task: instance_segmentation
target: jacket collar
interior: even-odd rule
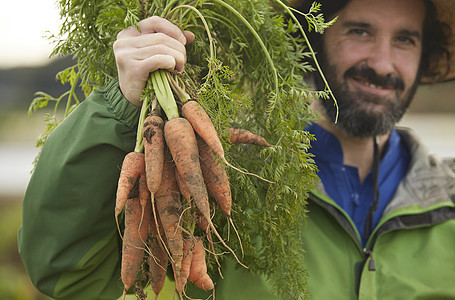
[[[406,207],[407,213],[417,213],[431,209],[436,206],[441,206],[445,205],[454,206],[455,198],[455,172],[447,162],[441,158],[434,155],[430,155],[427,147],[421,141],[411,129],[403,127],[398,127],[397,130],[403,141],[410,152],[411,156],[409,171],[399,186],[395,196],[384,211],[384,215],[398,209],[402,209]]]

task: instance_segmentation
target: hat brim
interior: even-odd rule
[[[454,38],[455,30],[455,0],[431,0],[437,8],[439,16],[442,22],[446,23],[451,29],[451,35],[449,39],[449,44],[448,50],[450,55],[450,59],[449,66],[447,66],[447,60],[442,59],[439,63],[438,67],[441,71],[440,74],[445,74],[449,70],[447,74],[441,77],[436,78],[426,77],[422,77],[421,82],[424,83],[430,83],[443,82],[453,80],[455,80],[455,36]]]

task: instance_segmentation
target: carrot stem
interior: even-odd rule
[[[169,72],[167,75],[167,76],[169,83],[172,89],[176,95],[179,100],[183,103],[187,102],[187,101],[191,100],[191,98],[187,92],[183,89],[173,77]]]
[[[174,8],[170,13],[171,13],[178,9],[184,8],[189,9],[193,11],[198,15],[201,20],[203,24],[208,37],[210,54],[210,58],[213,59],[215,58],[215,54],[216,52],[214,47],[212,35],[210,31],[210,28],[207,23],[204,17],[200,12],[200,11],[193,6],[184,4],[183,4]]]
[[[145,119],[148,113],[149,99],[150,98],[146,95],[143,97],[141,110],[138,125],[137,134],[136,139],[135,152],[143,152],[144,150],[143,137],[143,127]]]
[[[221,0],[213,0],[213,2],[217,3],[226,8],[240,19],[241,22],[248,28],[255,38],[259,44],[265,55],[265,57],[270,67],[273,74],[273,78],[275,86],[275,91],[278,96],[279,93],[278,72],[277,72],[274,61],[271,57],[269,52],[262,39],[257,32],[252,26],[245,18],[245,17],[230,5]]]
[[[311,45],[307,36],[300,23],[295,16],[293,12],[295,12],[304,16],[306,16],[307,15],[283,3],[282,1],[278,0],[273,0],[276,2],[288,13],[297,26],[305,41],[312,56],[314,62],[319,73],[324,81],[325,87],[328,92],[332,97],[333,98],[337,113],[336,112],[335,123],[337,123],[338,118],[339,114],[339,110],[338,103],[323,73],[318,61],[316,57],[316,54]]]
[[[164,111],[169,121],[170,120],[179,117],[178,109],[172,91],[165,73],[166,71],[160,69],[155,71],[150,74],[150,78],[153,85],[154,91],[159,103],[161,107]]]

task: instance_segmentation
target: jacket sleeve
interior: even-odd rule
[[[40,291],[57,299],[114,299],[121,295],[122,287],[120,279],[120,243],[114,217],[115,195],[121,164],[126,153],[134,149],[139,109],[128,102],[122,95],[118,87],[118,83],[115,79],[105,88],[96,90],[69,115],[51,134],[43,148],[27,189],[23,202],[23,215],[22,224],[18,234],[18,249],[25,267],[33,283]]]

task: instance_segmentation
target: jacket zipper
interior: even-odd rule
[[[364,265],[368,259],[369,257],[370,259],[368,265],[368,270],[371,271],[376,271],[375,263],[374,261],[373,254],[372,250],[365,248],[363,248],[363,252],[365,256]]]
[[[354,241],[357,246],[359,250],[363,255],[363,267],[370,257],[368,268],[369,271],[375,271],[376,269],[375,263],[374,261],[372,248],[376,239],[376,229],[372,234],[369,239],[371,240],[373,238],[372,246],[369,248],[366,247],[362,248],[361,246],[361,242],[357,236],[353,235],[353,233],[349,230],[346,227],[331,210],[326,208],[329,206],[336,209],[337,208],[324,201],[312,193],[310,193],[310,199],[315,203],[325,208],[325,209],[343,228]],[[346,218],[342,212],[339,213]],[[353,226],[349,222],[349,226]],[[368,245],[368,240],[367,243]]]

